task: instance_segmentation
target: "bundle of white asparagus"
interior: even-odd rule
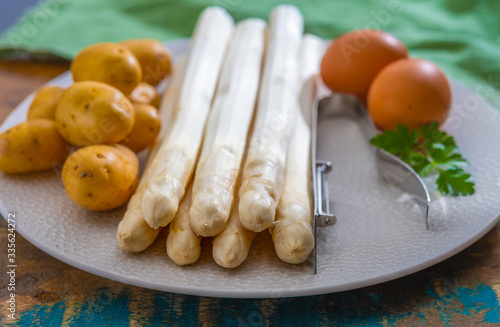
[[[195,263],[200,255],[202,237],[213,237],[213,258],[218,265],[227,268],[235,268],[245,261],[256,233],[269,228],[279,258],[288,263],[301,263],[307,259],[314,245],[310,191],[310,117],[316,94],[315,78],[325,47],[323,40],[311,35],[303,36],[303,18],[296,7],[288,5],[280,5],[271,12],[269,29],[261,19],[246,19],[235,26],[231,17],[221,8],[209,7],[201,14],[195,30],[185,64],[178,63],[162,102],[161,110],[162,130],[156,144],[151,148],[145,172],[118,228],[118,245],[125,250],[135,252],[143,251],[153,243],[162,227],[170,224],[166,244],[168,257],[178,265]]]

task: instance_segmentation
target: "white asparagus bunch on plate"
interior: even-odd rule
[[[242,184],[239,191],[239,214],[242,225],[251,231],[259,232],[271,226],[275,220],[276,207],[281,196],[284,179],[285,167],[288,144],[298,101],[297,96],[299,77],[299,52],[303,31],[303,17],[296,7],[288,5],[280,5],[273,10],[270,17],[268,44],[258,102],[255,125],[249,145],[248,155],[244,167]]]
[[[171,130],[172,125],[176,115],[176,106],[179,96],[179,89],[182,84],[186,63],[186,58],[184,57],[179,59],[174,70],[173,75],[162,100],[161,105],[159,110],[162,123],[161,129],[156,141],[150,148],[146,165],[143,175],[135,192],[129,201],[125,214],[118,226],[117,233],[118,244],[122,249],[133,252],[140,252],[144,250],[152,244],[158,235],[160,229],[151,228],[144,220],[141,208],[141,201],[146,185],[146,176],[152,161],[160,146],[161,142]]]
[[[311,116],[316,94],[316,77],[319,71],[320,62],[325,50],[325,41],[313,35],[305,35],[302,42],[300,61],[301,70],[300,74],[301,86],[300,98],[301,108],[297,106],[297,114],[294,124],[294,128],[289,143],[283,192],[277,208],[276,222],[270,229],[277,255],[284,262],[295,264],[304,262],[309,256],[314,247],[314,235],[312,227],[313,212],[311,203],[310,168],[310,155],[311,129],[305,118]]]
[[[173,219],[193,173],[201,145],[203,132],[227,46],[234,28],[234,22],[230,15],[223,9],[218,7],[209,7],[202,12],[191,41],[186,70],[180,93],[177,117],[171,132],[163,142],[149,170],[141,203],[141,208],[144,218],[148,225],[154,228],[165,226]]]
[[[227,224],[233,204],[236,180],[238,176],[245,147],[249,128],[253,115],[260,77],[262,59],[265,45],[265,35],[266,23],[259,19],[247,19],[237,24],[220,76],[214,101],[205,131],[203,147],[197,166],[194,178],[192,201],[189,214],[192,228],[199,235],[206,237],[215,236],[221,232]]]
[[[197,261],[201,252],[201,236],[196,235],[191,226],[189,218],[189,211],[191,200],[192,186],[190,185],[186,194],[180,204],[176,215],[169,226],[169,231],[166,244],[167,253],[170,259],[178,265],[186,265],[191,264]]]

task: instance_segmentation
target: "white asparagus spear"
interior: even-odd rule
[[[217,264],[225,268],[233,268],[237,267],[243,263],[247,257],[252,243],[256,233],[247,229],[241,225],[236,204],[231,213],[228,224],[222,232],[214,238],[213,243],[212,256]]]
[[[269,36],[263,76],[260,89],[255,126],[250,142],[248,156],[244,166],[242,186],[239,191],[240,198],[239,207],[240,220],[243,226],[255,232],[259,232],[271,226],[274,221],[277,204],[281,196],[283,183],[288,142],[296,112],[297,103],[299,50],[303,31],[303,19],[299,11],[296,7],[288,5],[279,5],[272,11],[270,19]]]
[[[176,115],[176,103],[179,97],[179,89],[182,84],[186,63],[186,58],[184,57],[179,59],[175,66],[172,79],[169,84],[161,103],[160,110],[160,116],[162,124],[157,140],[150,148],[146,165],[143,175],[135,192],[129,201],[125,214],[118,226],[117,233],[118,244],[122,249],[133,252],[140,252],[144,250],[152,244],[158,235],[160,229],[153,229],[144,221],[141,206],[141,200],[146,184],[146,176],[153,159],[160,146],[161,142],[171,129],[174,120]]]
[[[314,104],[316,91],[315,77],[319,71],[320,61],[325,50],[325,42],[316,36],[306,35],[303,39],[301,47],[301,81],[302,89],[300,93],[302,111],[297,107],[298,113],[295,120],[293,132],[290,138],[283,191],[280,201],[278,205],[275,224],[270,228],[276,252],[280,259],[288,263],[296,264],[304,262],[309,256],[314,247],[314,235],[312,227],[313,216],[311,203],[310,174],[310,127],[304,117],[311,117],[311,111]]]
[[[319,91],[316,83],[317,77],[319,73],[320,63],[326,50],[327,44],[324,40],[313,34],[305,34],[302,40],[300,52],[299,87],[299,104],[301,109],[302,115],[308,126],[311,126],[312,110],[315,101],[317,100]]]
[[[140,252],[148,248],[158,236],[160,229],[153,229],[143,219],[141,208],[140,206],[143,192],[145,188],[145,179],[143,175],[135,192],[129,201],[125,214],[118,226],[117,235],[118,244],[122,249],[133,252]]]
[[[262,59],[265,43],[265,35],[266,23],[259,19],[247,19],[237,24],[225,62],[223,66],[214,101],[205,131],[202,151],[197,166],[194,178],[192,202],[189,214],[192,228],[197,234],[205,237],[214,236],[220,233],[227,224],[233,204],[235,184],[239,171],[248,133],[249,126],[252,119],[260,77]]]
[[[180,204],[176,215],[169,226],[169,231],[166,243],[167,255],[178,265],[186,265],[191,264],[197,261],[201,252],[201,236],[197,236],[191,227],[191,224],[189,218],[189,211],[191,200],[192,187],[190,185],[186,194]]]
[[[202,12],[198,21],[191,43],[186,71],[180,93],[178,115],[172,131],[162,144],[151,166],[142,200],[141,207],[144,218],[148,225],[154,228],[165,226],[173,219],[193,173],[201,143],[204,127],[214,93],[220,69],[228,43],[234,27],[234,21],[224,9],[217,7],[209,7]]]

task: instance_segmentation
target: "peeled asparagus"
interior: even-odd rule
[[[288,142],[296,112],[299,68],[299,51],[303,30],[303,19],[299,11],[296,7],[288,5],[280,5],[275,8],[271,14],[270,21],[269,36],[263,76],[261,84],[255,124],[243,173],[242,185],[239,191],[240,198],[239,207],[240,220],[243,226],[255,232],[259,232],[271,226],[275,218],[276,207],[281,196],[284,179],[284,175]]]
[[[201,248],[200,244],[201,240],[201,236],[197,236],[193,230],[192,230],[189,218],[189,211],[191,200],[192,187],[189,188],[180,205],[176,215],[169,226],[169,233],[166,242],[167,253],[171,260],[175,262],[178,265],[186,265],[191,264],[197,261],[201,252]]]
[[[201,143],[204,127],[214,93],[220,69],[228,43],[234,27],[234,21],[226,11],[218,7],[209,7],[202,12],[198,21],[191,43],[186,71],[180,93],[178,114],[171,133],[163,142],[151,166],[142,199],[141,208],[145,220],[150,227],[155,228],[165,226],[173,219],[193,173]]]
[[[122,249],[133,252],[140,252],[144,250],[152,244],[158,235],[160,229],[153,229],[144,221],[141,206],[141,201],[146,185],[146,178],[151,162],[159,148],[161,141],[170,130],[176,115],[176,105],[179,95],[179,89],[182,84],[186,62],[185,58],[181,58],[176,65],[172,79],[168,86],[160,106],[160,114],[162,126],[156,142],[150,149],[145,170],[137,188],[134,194],[129,201],[125,214],[118,226],[117,233],[118,244]]]
[[[158,236],[160,229],[153,229],[143,219],[141,208],[141,201],[145,186],[145,178],[141,178],[138,186],[134,194],[129,201],[125,214],[118,226],[117,235],[118,244],[122,249],[133,252],[140,252],[148,248]]]
[[[219,80],[214,102],[205,131],[203,147],[197,166],[194,179],[192,201],[189,214],[192,228],[199,235],[207,237],[219,234],[227,224],[233,203],[235,184],[240,168],[249,128],[252,119],[260,77],[261,65],[265,42],[265,35],[266,23],[259,19],[248,19],[239,23],[236,27],[226,59]]]
[[[303,39],[301,49],[301,81],[302,89],[300,95],[302,113],[298,107],[298,112],[295,120],[293,133],[290,137],[283,193],[277,208],[276,222],[270,229],[277,255],[282,260],[289,263],[296,264],[304,262],[309,256],[314,247],[314,235],[312,227],[313,212],[311,207],[310,188],[310,127],[304,117],[311,117],[311,111],[315,98],[316,89],[315,78],[319,71],[320,61],[325,49],[325,42],[314,35],[306,35]]]
[[[299,103],[301,110],[302,116],[308,126],[311,126],[312,112],[312,108],[317,98],[322,96],[322,94],[318,95],[320,91],[316,82],[320,67],[320,63],[325,52],[327,44],[324,40],[313,34],[305,34],[302,40],[299,58],[300,58],[299,81]]]
[[[212,254],[215,261],[218,265],[227,268],[233,268],[237,267],[243,263],[247,257],[252,243],[256,233],[247,229],[240,224],[239,214],[236,205],[234,210],[232,210],[229,222],[225,228],[214,240]]]

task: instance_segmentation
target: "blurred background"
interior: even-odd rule
[[[223,7],[238,21],[247,17],[259,17],[267,19],[272,8],[280,3],[290,3],[299,7],[305,17],[305,31],[327,39],[331,39],[347,31],[362,28],[374,28],[386,30],[402,40],[409,48],[412,56],[424,58],[436,63],[451,77],[459,80],[474,89],[498,108],[500,104],[500,53],[500,1],[494,0],[473,1],[469,0],[373,0],[351,1],[297,0],[288,1],[274,0],[95,0],[19,0],[11,1],[1,0],[0,5],[0,58],[10,58],[28,53],[30,58],[45,60],[57,58],[71,59],[80,49],[93,43],[106,41],[112,42],[130,38],[155,38],[163,41],[190,36],[199,13],[207,6],[216,5]]]
[[[31,6],[38,4],[38,0],[20,0],[12,1],[4,0],[0,2],[0,33],[1,33],[16,21],[20,18],[24,11]]]

